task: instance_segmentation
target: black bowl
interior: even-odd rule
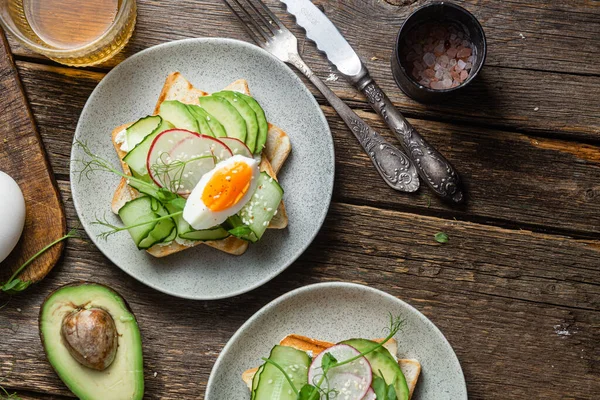
[[[457,5],[446,1],[430,3],[416,10],[407,18],[401,27],[397,37],[391,62],[393,76],[401,90],[412,99],[425,103],[439,102],[450,97],[458,91],[466,86],[477,76],[485,61],[487,48],[485,35],[482,27],[478,20],[468,11]],[[405,38],[412,29],[423,24],[432,22],[449,23],[457,24],[468,33],[473,46],[474,62],[468,78],[461,85],[448,89],[431,89],[420,84],[411,77],[405,61],[401,56],[405,50]]]

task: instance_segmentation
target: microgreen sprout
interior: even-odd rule
[[[166,215],[146,220],[142,222],[126,226],[118,226],[110,223],[105,215],[102,220],[97,218],[91,224],[103,226],[111,229],[100,233],[97,237],[106,240],[112,235],[122,231],[129,230],[129,229],[157,222],[163,220],[172,218],[183,214],[183,211],[178,211],[173,213]]]
[[[217,164],[217,159],[214,154],[203,156],[194,157],[184,161],[178,159],[172,160],[167,152],[162,152],[158,158],[157,162],[150,166],[153,175],[159,182],[162,187],[166,188],[173,193],[177,193],[182,186],[183,188],[185,181],[185,175],[186,168],[190,163],[199,161],[205,159],[213,159],[213,163]]]
[[[22,281],[16,277],[29,265],[36,259],[52,247],[60,242],[69,238],[76,237],[80,237],[76,229],[73,229],[64,236],[52,242],[43,248],[31,257],[16,270],[12,275],[5,283],[0,286],[0,290],[6,293],[13,294],[20,292],[24,290],[34,282],[28,281]]]
[[[153,184],[126,174],[116,169],[111,163],[111,162],[93,153],[86,143],[76,140],[75,141],[75,145],[81,148],[87,156],[87,159],[74,159],[75,162],[82,165],[82,169],[74,171],[79,174],[79,180],[84,179],[82,178],[90,179],[93,174],[100,171],[103,172],[110,172],[128,180],[128,183],[135,182],[136,186],[148,188],[148,190],[155,191],[160,189],[157,186]]]

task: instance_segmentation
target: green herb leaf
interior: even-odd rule
[[[385,380],[381,377],[373,373],[372,387],[376,395],[377,400],[387,400],[387,386]]]
[[[449,241],[449,237],[446,233],[442,232],[439,232],[434,235],[436,241],[443,244],[448,242]]]
[[[242,226],[238,226],[229,230],[228,232],[232,235],[238,237],[242,238],[246,237],[252,233],[252,231],[249,226],[243,225]]]
[[[314,386],[309,384],[305,384],[301,389],[299,393],[298,394],[297,400],[319,400],[319,390]]]
[[[321,366],[324,372],[325,375],[327,373],[326,372],[337,364],[337,359],[330,353],[325,353],[322,359]]]
[[[397,400],[397,397],[395,389],[393,385],[391,384],[390,384],[387,389],[387,400]]]
[[[184,209],[186,204],[186,200],[184,198],[180,197],[176,197],[171,200],[168,201],[168,203],[172,205],[176,208],[182,210]]]

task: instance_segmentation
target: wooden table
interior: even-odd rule
[[[488,38],[488,58],[479,78],[462,95],[445,104],[426,106],[410,100],[396,87],[391,75],[389,61],[396,32],[408,14],[423,3],[376,0],[320,0],[323,9],[346,36],[399,109],[460,170],[468,191],[468,204],[462,207],[445,206],[425,188],[413,195],[395,193],[382,182],[346,126],[310,84],[331,126],[336,146],[336,171],[334,196],[325,225],[305,254],[277,279],[249,293],[223,301],[187,301],[164,295],[137,282],[108,261],[89,240],[69,240],[62,259],[45,280],[10,300],[0,312],[0,384],[26,399],[62,399],[72,396],[47,363],[38,336],[37,316],[42,299],[59,285],[82,279],[106,283],[124,295],[137,315],[144,342],[146,399],[202,399],[210,371],[221,349],[239,326],[262,306],[290,290],[319,281],[352,281],[382,289],[412,304],[432,320],[446,335],[461,362],[472,399],[598,399],[600,395],[600,1],[496,0],[459,1],[480,19]],[[11,39],[11,49],[62,195],[70,228],[79,224],[71,198],[69,179],[69,156],[73,134],[81,110],[90,93],[112,66],[142,49],[175,39],[209,36],[248,39],[239,25],[219,1],[139,0],[138,24],[129,46],[107,65],[84,69],[65,68],[26,50]],[[327,83],[364,118],[384,134],[390,134],[367,105],[364,98],[342,80]],[[329,76],[332,68],[295,27],[304,57],[322,79]],[[294,24],[277,1],[268,1],[290,27]],[[450,235],[448,244],[436,243],[434,233],[442,231]]]

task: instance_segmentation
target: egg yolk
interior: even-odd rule
[[[253,173],[252,168],[242,162],[235,162],[216,171],[206,185],[202,194],[202,201],[211,211],[222,211],[231,207],[238,203],[247,192],[250,186]]]

